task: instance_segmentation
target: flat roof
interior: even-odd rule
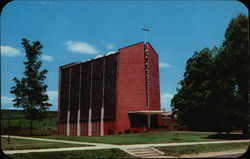
[[[129,111],[128,113],[142,114],[170,114],[173,112],[167,112],[159,110],[160,111],[152,110],[144,110],[140,111]]]
[[[134,44],[118,49],[118,51],[115,51],[109,52],[103,55],[97,55],[97,56],[86,60],[74,62],[58,67],[60,68],[65,68],[80,64],[87,62],[96,60],[97,59],[106,57],[110,55],[117,54],[118,54],[119,50],[129,47],[142,43],[144,43],[143,41],[141,42]],[[144,44],[149,44],[151,47],[156,53],[158,55],[157,53],[149,42],[147,42]]]
[[[73,66],[87,62],[96,60],[97,59],[102,58],[115,54],[119,53],[117,52],[109,52],[103,55],[98,55],[92,58],[86,60],[74,62],[61,66],[59,67],[61,68],[65,68]]]

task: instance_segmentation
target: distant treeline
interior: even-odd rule
[[[26,113],[22,110],[10,110],[2,109],[1,112],[1,134],[8,134],[10,133],[12,135],[30,135],[30,122],[29,120],[25,118]],[[45,115],[47,117],[41,120],[34,120],[33,131],[35,136],[36,135],[54,135],[56,134],[57,126],[57,111],[47,111]],[[10,115],[10,126],[9,123],[9,113]]]
[[[1,120],[5,120],[9,119],[9,113],[12,120],[13,119],[24,119],[25,117],[25,112],[24,114],[23,110],[17,110],[5,109],[1,109]],[[59,112],[56,111],[47,111],[46,114],[47,117],[57,117],[57,113]]]

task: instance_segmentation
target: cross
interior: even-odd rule
[[[146,41],[146,32],[151,31],[145,27],[141,29],[144,31],[145,35],[145,43]]]

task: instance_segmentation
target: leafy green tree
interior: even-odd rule
[[[36,41],[31,44],[28,43],[30,42],[26,39],[22,39],[22,44],[24,48],[26,53],[25,58],[26,56],[27,60],[23,62],[25,66],[24,77],[20,80],[15,77],[13,80],[14,80],[15,84],[15,86],[11,87],[11,89],[10,93],[15,95],[15,98],[13,99],[14,105],[14,107],[21,108],[23,108],[26,114],[26,118],[30,120],[30,135],[32,135],[33,124],[33,120],[40,120],[44,118],[46,110],[48,110],[51,105],[47,102],[49,99],[47,94],[46,93],[47,86],[44,82],[45,76],[48,71],[45,69],[41,71],[39,71],[40,68],[42,64],[42,62],[38,60],[39,55],[43,53],[39,50],[41,50],[43,46],[41,45],[39,41]]]
[[[213,74],[213,53],[218,49],[210,50],[206,48],[199,52],[195,52],[195,54],[187,61],[186,70],[184,74],[184,79],[179,83],[181,87],[180,89],[177,89],[177,94],[173,97],[171,105],[173,110],[177,115],[182,124],[186,125],[190,130],[197,129],[201,129],[199,130],[210,128],[207,126],[209,123],[207,116],[208,112],[206,105],[207,97],[211,94],[211,81],[210,79]]]
[[[225,102],[226,100],[225,107],[226,110],[230,110],[228,113],[228,119],[226,120],[231,121],[233,129],[241,129],[245,133],[247,133],[248,117],[248,94],[249,86],[248,84],[249,80],[248,76],[249,70],[249,26],[249,21],[247,16],[240,14],[237,18],[233,18],[230,23],[225,33],[225,39],[221,48],[218,54],[215,59],[217,65],[218,71],[221,74],[218,76],[221,81],[220,88],[225,90],[227,87],[228,96],[223,97]]]
[[[236,18],[232,19],[225,33],[225,40],[224,40],[221,48],[217,49],[209,50],[206,48],[198,53],[197,52],[187,61],[186,70],[184,74],[184,79],[179,83],[181,87],[177,89],[177,93],[172,100],[171,105],[174,113],[178,115],[178,119],[190,129],[199,130],[209,130],[221,132],[224,131],[228,133],[233,130],[242,130],[246,135],[248,131],[248,91],[249,87],[248,84],[249,80],[248,76],[249,70],[248,64],[249,60],[249,56],[248,17],[241,14]]]

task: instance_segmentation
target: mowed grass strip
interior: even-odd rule
[[[62,140],[66,140],[84,142],[94,142],[98,143],[117,144],[119,145],[124,144],[137,144],[158,143],[167,143],[190,142],[209,141],[217,140],[215,139],[208,138],[208,136],[216,133],[200,132],[178,132],[178,136],[179,140],[176,140],[176,132],[146,132],[148,133],[128,134],[117,135],[101,136],[90,136],[92,137],[86,136],[38,136],[36,137],[54,139]]]
[[[73,144],[67,143],[49,142],[47,141],[35,141],[31,140],[21,139],[10,138],[10,145],[8,142],[8,138],[2,137],[1,140],[1,145],[3,150],[16,150],[33,149],[50,148],[70,147],[79,147],[90,146],[88,145]]]
[[[9,132],[9,114],[10,116],[10,124],[11,134],[16,135],[30,135],[30,120],[27,120],[25,117],[26,115],[23,110],[1,110],[1,134],[8,134]],[[46,117],[42,120],[34,120],[33,123],[33,134],[36,135],[51,135],[56,133],[57,127],[56,123],[57,121],[57,111],[47,111],[46,113]]]
[[[245,142],[243,143],[232,143],[214,144],[207,144],[191,145],[173,146],[155,147],[158,149],[163,152],[167,155],[172,156],[176,156],[178,157],[182,155],[196,154],[210,152],[219,152],[223,151],[240,150],[247,150],[249,144]]]
[[[7,155],[10,157],[14,159],[68,159],[75,158],[73,159],[92,158],[136,158],[118,149],[104,149],[102,150],[96,150],[72,151],[57,152],[53,152],[31,153],[17,154]]]

